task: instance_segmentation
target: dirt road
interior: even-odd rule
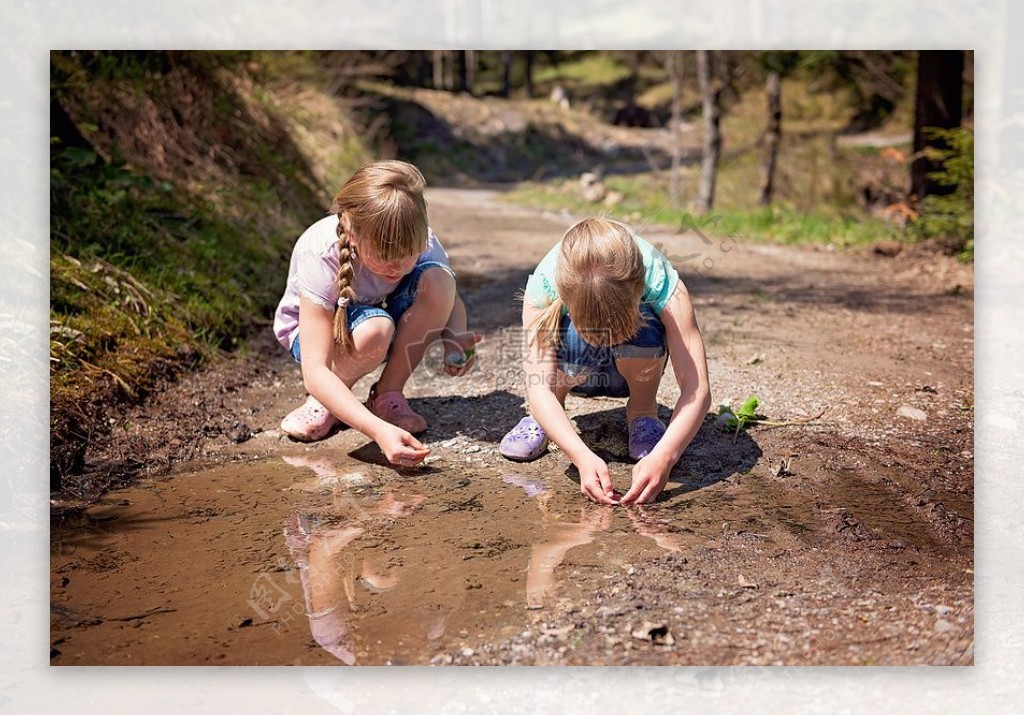
[[[341,431],[313,446],[294,443],[276,431],[281,417],[304,396],[297,367],[268,340],[173,387],[144,408],[116,418],[118,440],[89,461],[97,474],[143,463],[154,475],[56,523],[53,530],[51,659],[54,664],[348,663],[520,664],[971,664],[973,657],[973,281],[970,267],[918,250],[893,257],[751,244],[735,237],[643,226],[640,232],[674,258],[692,295],[708,351],[714,405],[757,394],[771,419],[821,417],[806,424],[725,435],[708,419],[674,472],[664,500],[640,510],[587,505],[557,450],[529,465],[511,465],[497,455],[499,437],[523,415],[516,361],[517,289],[572,219],[506,205],[486,190],[431,189],[427,195],[432,222],[452,256],[473,326],[487,337],[476,371],[457,382],[440,374],[433,353],[409,386],[414,405],[432,424],[425,438],[437,457],[424,469],[396,472],[355,431]],[[628,485],[623,401],[569,398],[569,411],[583,435],[609,459],[619,488]],[[669,372],[658,396],[667,416],[677,393]]]

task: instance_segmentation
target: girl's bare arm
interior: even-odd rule
[[[569,458],[580,472],[581,489],[591,499],[602,504],[615,504],[614,493],[606,464],[588,448],[573,427],[555,393],[559,378],[555,348],[548,346],[542,348],[537,340],[526,347],[523,365],[527,387],[527,396],[531,414],[551,439]],[[540,311],[525,300],[523,311],[523,321],[524,333],[529,331]]]

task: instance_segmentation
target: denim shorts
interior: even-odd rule
[[[596,346],[587,342],[576,329],[567,315],[563,315],[560,326],[559,347],[557,352],[558,368],[572,378],[586,374],[586,380],[574,388],[572,392],[589,397],[603,396],[612,397],[625,397],[629,395],[628,385],[615,365],[615,358],[639,358],[654,359],[664,357],[667,352],[665,328],[657,313],[647,304],[641,304],[640,309],[644,324],[629,340],[611,347]]]
[[[413,268],[384,300],[381,305],[361,304],[350,305],[346,308],[349,332],[353,331],[362,323],[371,318],[384,317],[396,324],[401,317],[414,303],[417,297],[421,277],[428,268],[441,267],[454,277],[454,273],[449,266],[437,261],[428,260],[416,264]],[[301,353],[299,335],[297,334],[292,344],[291,353],[296,362],[301,362]]]

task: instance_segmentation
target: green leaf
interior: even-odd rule
[[[741,406],[737,412],[737,416],[754,419],[757,417],[756,411],[760,401],[757,396],[749,396]]]

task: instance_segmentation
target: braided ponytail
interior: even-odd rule
[[[339,264],[339,269],[336,280],[340,305],[335,312],[333,330],[335,341],[341,345],[344,353],[350,353],[353,346],[352,338],[348,326],[347,307],[356,303],[356,294],[354,286],[354,268],[352,263],[353,251],[348,230],[346,229],[344,215],[339,212],[337,225]]]

